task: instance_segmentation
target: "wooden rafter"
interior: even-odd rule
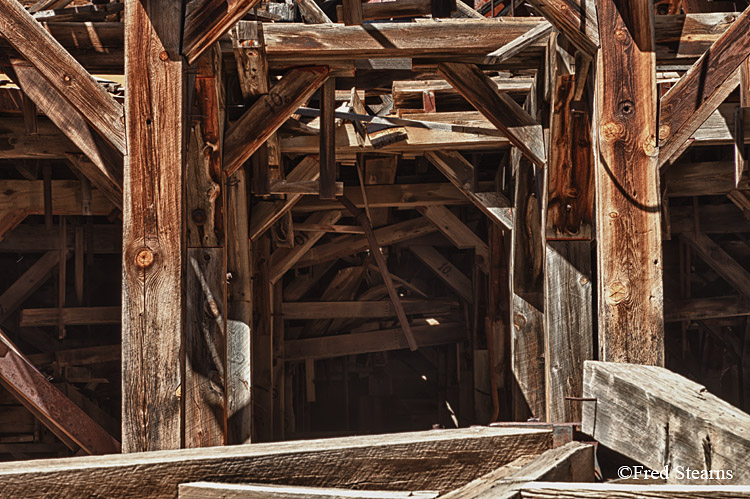
[[[588,0],[529,0],[531,5],[557,28],[560,32],[564,34],[580,49],[593,56],[599,46],[599,30],[595,2]]]
[[[0,5],[0,33],[19,53],[41,73],[54,88],[70,102],[101,136],[106,139],[119,153],[125,154],[125,129],[122,106],[84,69],[48,31],[43,28],[17,0],[1,0]]]
[[[214,44],[251,10],[260,0],[200,0],[193,2],[188,2],[189,8],[186,13],[185,22],[183,48],[183,53],[190,64],[196,61],[202,53]]]

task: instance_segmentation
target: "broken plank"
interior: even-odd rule
[[[677,470],[732,470],[732,476],[725,474],[721,482],[725,484],[745,484],[750,476],[750,470],[745,465],[750,457],[750,441],[745,428],[750,427],[750,416],[712,394],[703,386],[661,367],[618,363],[587,361],[584,365],[584,398],[594,398],[595,402],[583,401],[582,432],[592,436],[604,445],[654,470],[661,470],[670,465],[668,483],[709,484],[713,482],[705,476],[678,476]]]

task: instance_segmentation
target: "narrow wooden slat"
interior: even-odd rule
[[[0,5],[0,31],[5,39],[46,78],[49,83],[76,108],[85,119],[120,153],[125,153],[125,128],[123,118],[123,108],[62,46],[49,32],[45,30],[17,0],[1,0]]]
[[[320,199],[335,199],[336,161],[335,128],[335,80],[330,78],[323,83],[320,94],[320,104],[321,108],[320,125]]]
[[[25,309],[21,311],[20,326],[25,327],[56,326],[60,323],[64,325],[86,325],[117,324],[121,324],[121,307],[116,306],[112,307],[96,307],[64,308],[60,309],[56,308]]]

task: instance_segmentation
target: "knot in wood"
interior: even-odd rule
[[[612,304],[618,304],[623,302],[628,298],[630,289],[628,283],[621,281],[613,281],[609,286],[607,301]]]
[[[162,51],[159,55],[160,60],[165,61],[166,61],[169,59],[169,55],[167,51]]]
[[[201,209],[194,209],[191,215],[193,221],[196,225],[201,226],[205,224],[207,220],[207,216],[205,211]]]
[[[624,41],[628,39],[629,38],[629,34],[627,30],[628,29],[622,28],[615,30],[615,36],[616,40],[620,41]]]
[[[601,130],[603,139],[608,142],[613,142],[624,137],[625,133],[625,127],[620,122],[613,121],[603,125]]]
[[[668,125],[661,125],[659,128],[659,136],[661,140],[663,140],[667,138],[671,135],[671,127]]]
[[[144,248],[139,250],[135,258],[136,264],[139,268],[144,269],[150,267],[153,263],[154,259],[154,255],[152,251],[148,248]]]
[[[67,84],[70,84],[72,80],[70,75],[66,74],[64,74],[63,77],[63,82]]]
[[[643,150],[646,155],[650,157],[657,157],[659,152],[657,144],[656,137],[652,135],[643,143]]]

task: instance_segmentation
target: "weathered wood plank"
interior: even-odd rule
[[[455,187],[449,183],[422,183],[420,184],[372,185],[367,185],[362,188],[358,186],[344,186],[343,194],[359,208],[364,208],[365,204],[362,191],[364,190],[368,201],[367,205],[372,209],[383,208],[417,208],[423,206],[444,206],[468,204],[469,200]],[[307,195],[294,206],[294,212],[313,212],[340,208],[340,203],[332,201],[324,201]]]
[[[52,272],[58,265],[60,257],[60,251],[49,251],[43,255],[6,290],[0,296],[0,323],[4,322],[45,282]]]
[[[488,244],[484,241],[470,229],[455,215],[447,208],[442,205],[433,205],[418,208],[418,211],[435,225],[457,248],[461,249],[474,248],[477,256],[480,258],[480,268],[487,274],[490,258]]]
[[[750,39],[745,35],[750,28],[750,9],[746,9],[736,20],[689,70],[661,99],[659,119],[659,165],[661,166],[669,160],[737,86],[737,73],[740,66],[750,55]]]
[[[661,367],[603,362],[587,361],[584,366],[584,397],[596,398],[596,402],[583,402],[582,430],[606,446],[629,457],[651,469],[661,471],[668,465],[671,471],[667,482],[686,484],[709,484],[718,482],[700,476],[702,470],[732,470],[732,476],[725,474],[720,482],[724,484],[745,484],[750,476],[750,470],[746,465],[750,456],[750,442],[746,428],[750,427],[750,416],[707,391],[705,387]],[[698,472],[698,476],[678,476],[678,470],[685,472],[687,467]]]
[[[184,257],[184,169],[186,66],[180,54],[182,19],[180,2],[127,0],[124,21],[126,28],[126,90],[127,154],[123,211],[123,274],[122,307],[123,348],[122,371],[123,400],[122,411],[124,452],[180,448],[183,422],[179,389],[182,382],[180,370],[185,308],[184,288],[185,268]]]
[[[590,482],[594,480],[594,450],[591,445],[578,442],[571,442],[561,447],[551,449],[534,458],[521,458],[491,472],[444,496],[447,499],[517,499],[522,488],[531,485],[531,482],[551,480],[559,480],[579,482]]]
[[[737,296],[726,296],[722,297],[684,299],[675,303],[665,302],[665,322],[676,322],[731,317],[745,316],[750,315],[750,302]]]
[[[324,301],[302,302],[283,302],[283,315],[286,320],[299,319],[352,318],[368,318],[395,317],[395,311],[390,301],[350,301],[328,302]],[[420,300],[411,300],[401,299],[405,310],[409,314],[439,314],[444,313],[451,307],[457,307],[458,303],[454,300],[442,299]]]
[[[473,303],[474,299],[473,292],[473,288],[471,280],[465,275],[434,247],[428,246],[410,246],[409,248],[423,263],[460,296],[469,303]]]
[[[293,487],[282,485],[230,484],[203,482],[184,484],[179,484],[179,499],[322,499],[340,499],[344,498],[361,499],[406,499],[410,498],[423,499],[432,499],[438,496],[438,492],[418,491],[411,491],[399,492],[350,490],[341,488],[327,488]]]
[[[599,29],[595,2],[575,0],[571,1],[559,0],[531,0],[530,4],[572,42],[576,47],[592,56],[596,53],[599,46]]]
[[[727,253],[716,243],[703,233],[685,232],[680,235],[681,240],[690,245],[703,260],[713,268],[716,272],[742,295],[746,300],[750,300],[750,273],[744,266],[740,264]]]
[[[123,118],[123,108],[63,47],[60,43],[15,0],[2,0],[0,6],[0,31],[5,39],[46,78],[49,83],[74,106],[89,123],[118,151],[124,154],[126,150],[125,128]]]
[[[208,49],[216,42],[250,11],[254,7],[258,4],[260,0],[194,0],[187,3],[184,32],[183,53],[190,64],[196,61],[204,51]]]
[[[364,333],[340,334],[336,335],[287,341],[285,347],[285,360],[290,362],[313,359],[331,358],[364,353],[380,352],[410,348],[401,328],[397,328]],[[445,323],[432,326],[416,326],[412,328],[416,343],[422,347],[462,342],[466,339],[466,327],[458,323]]]
[[[120,449],[119,443],[49,382],[15,347],[5,336],[4,333],[0,332],[0,384],[16,398],[61,440],[74,450],[78,445],[86,454],[103,454],[118,453]]]
[[[599,283],[599,359],[661,365],[664,361],[663,291],[662,278],[660,200],[657,170],[655,60],[652,35],[653,12],[644,5],[628,13],[634,31],[630,31],[613,0],[597,1],[601,42],[597,67],[596,110],[594,136],[598,136],[596,179],[597,275]]]
[[[269,274],[270,246],[270,235],[266,234],[252,243],[253,271],[252,283],[253,287],[252,297],[253,301],[251,340],[252,397],[253,413],[252,438],[253,442],[267,442],[273,440],[273,373],[272,369],[273,355],[272,301]]]
[[[92,307],[70,308],[38,308],[22,309],[20,319],[20,327],[33,327],[65,325],[86,325],[121,324],[121,307],[117,306],[111,307]]]
[[[122,498],[175,498],[179,483],[204,480],[219,480],[225,483],[243,483],[251,479],[257,483],[326,487],[350,487],[353,482],[367,489],[416,490],[432,489],[443,493],[461,486],[473,479],[522,456],[537,455],[552,446],[551,431],[523,429],[471,428],[465,429],[354,437],[204,449],[193,449],[91,458],[76,458],[0,464],[0,477],[4,485],[3,494],[10,496],[39,496],[51,491],[61,499],[97,496],[114,496]],[[386,480],[383,476],[383,469],[392,470]],[[117,480],[107,479],[114,475],[121,478]]]
[[[556,483],[552,482],[548,483],[533,482],[525,485],[521,492],[521,498],[526,499],[545,499],[550,498],[573,499],[616,499],[638,499],[642,498],[685,499],[745,499],[750,497],[750,493],[745,486],[733,485],[674,485],[652,484],[622,484],[608,483],[586,484]]]
[[[232,174],[260,148],[268,139],[293,113],[305,101],[310,97],[327,78],[329,72],[326,67],[316,66],[292,69],[274,86],[249,109],[226,131],[224,141],[225,153],[223,166],[228,175]]]
[[[534,163],[541,167],[546,163],[546,154],[542,126],[506,94],[498,92],[496,85],[477,66],[473,65],[446,62],[439,65],[438,69],[445,79],[453,86],[480,112],[507,137],[509,141]]]

